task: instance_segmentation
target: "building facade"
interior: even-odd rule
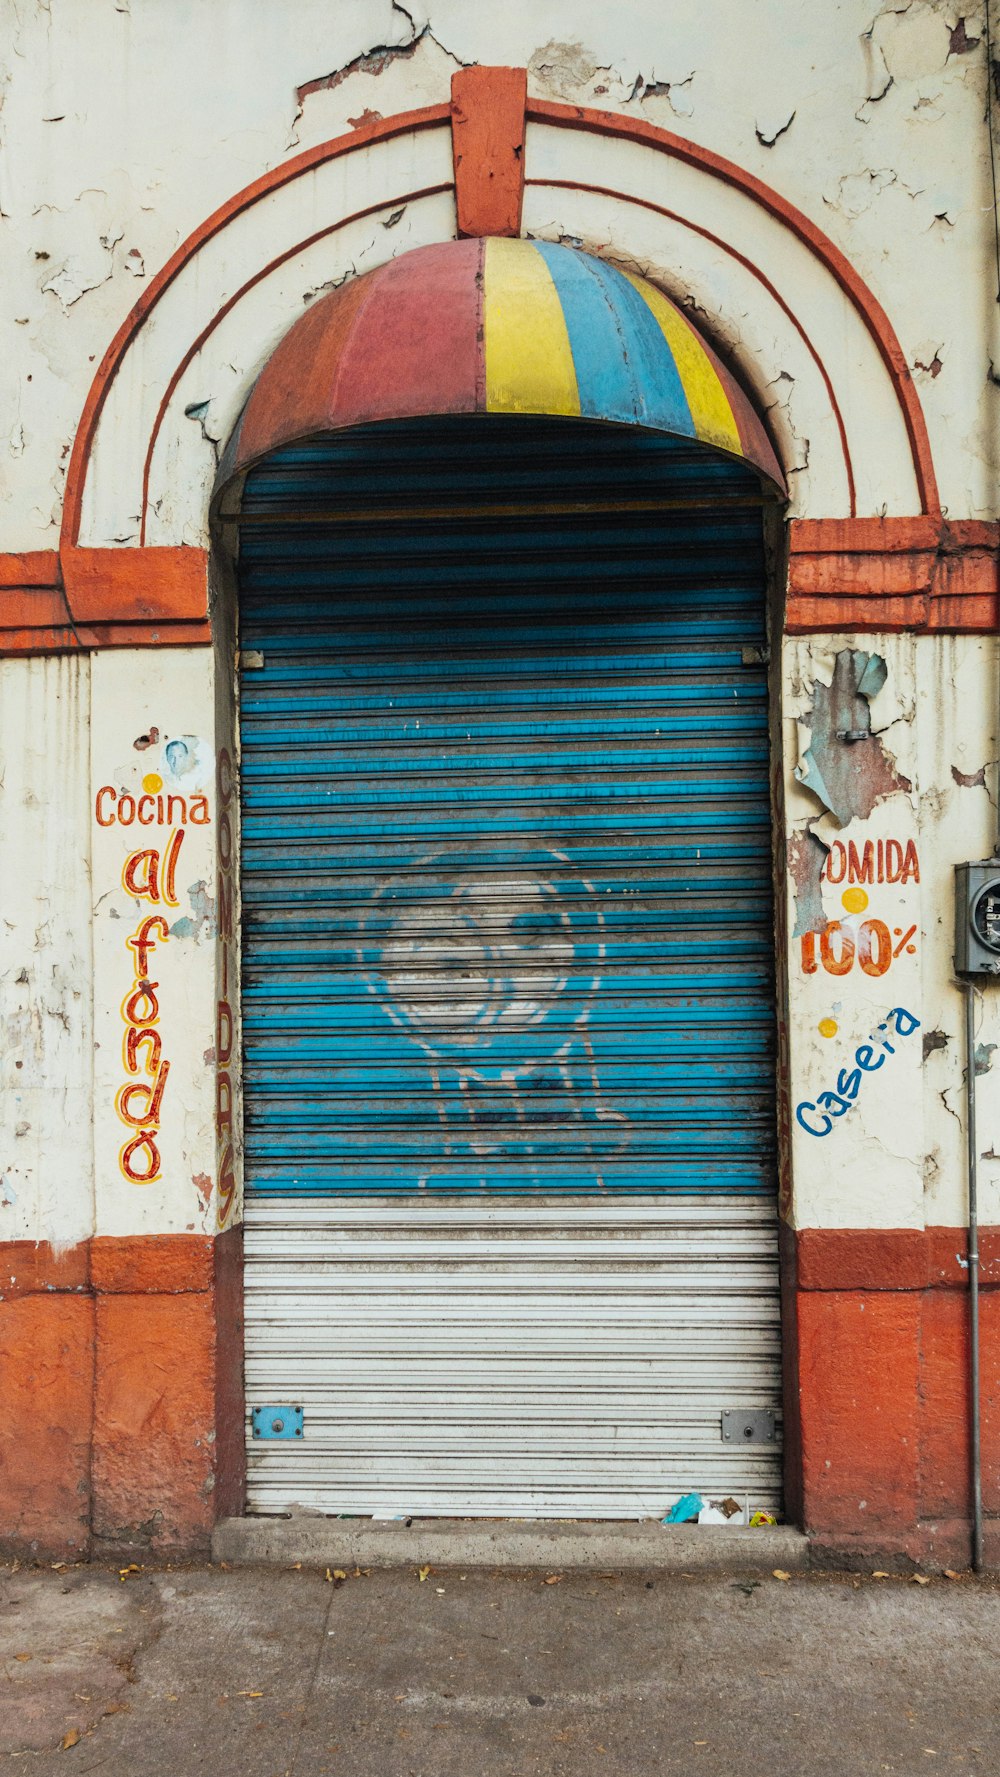
[[[968,1561],[979,1449],[987,1561],[997,1557],[1000,1029],[988,904],[979,906],[980,974],[956,974],[956,866],[998,851],[997,249],[989,19],[939,6],[800,8],[611,8],[358,5],[97,10],[76,0],[18,14],[4,105],[4,500],[0,523],[3,1075],[0,1540],[22,1553],[204,1552],[218,1519],[254,1511],[619,1518],[657,1516],[694,1491],[709,1522],[783,1513],[827,1560]],[[970,1303],[970,1175],[978,1195],[981,1296]],[[971,1328],[980,1329],[979,1433],[970,1388]]]

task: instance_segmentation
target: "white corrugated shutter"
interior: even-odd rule
[[[776,1220],[773,1205],[758,1198],[669,1198],[609,1202],[520,1202],[255,1199],[248,1207],[246,1238],[247,1391],[249,1403],[291,1403],[304,1408],[304,1440],[250,1441],[250,1509],[272,1513],[298,1505],[327,1512],[628,1518],[660,1515],[686,1491],[775,1509],[781,1500],[778,1446],[723,1443],[720,1417],[727,1408],[780,1409],[780,1358]]]

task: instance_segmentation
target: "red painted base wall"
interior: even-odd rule
[[[185,1236],[92,1241],[63,1253],[21,1242],[0,1249],[4,1287],[0,1307],[0,1546],[24,1556],[55,1558],[109,1552],[204,1555],[215,1520],[244,1509],[242,1266],[241,1229],[215,1239]],[[964,1230],[785,1231],[783,1237],[788,1516],[809,1532],[817,1559],[840,1564],[880,1564],[901,1560],[958,1567],[970,1559],[968,1304]],[[1000,1229],[983,1231],[983,1472],[985,1511],[998,1515],[987,1531],[987,1558],[1000,1565]]]
[[[185,1236],[93,1240],[64,1252],[22,1241],[0,1248],[0,1387],[6,1408],[0,1419],[0,1546],[23,1557],[74,1557],[101,1550],[196,1554],[207,1552],[213,1522],[242,1509],[244,1493],[243,1419],[242,1230],[237,1227],[216,1238]]]
[[[941,1566],[966,1566],[970,1558],[969,1327],[965,1230],[934,1229],[920,1231],[786,1231],[784,1241],[786,1394],[792,1407],[788,1487],[791,1507],[812,1538],[817,1557],[842,1563],[899,1557]],[[984,1287],[981,1300],[984,1510],[1000,1514],[1000,1231],[990,1228],[981,1235]],[[986,1553],[992,1564],[1000,1561],[1000,1520],[987,1526]]]

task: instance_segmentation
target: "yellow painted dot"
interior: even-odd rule
[[[860,913],[867,908],[869,899],[865,890],[859,887],[851,887],[844,892],[841,898],[844,909],[850,913]]]
[[[819,1022],[818,1029],[820,1034],[826,1038],[831,1038],[836,1035],[839,1028],[836,1020],[830,1017],[826,1017]]]
[[[151,773],[144,776],[142,780],[143,789],[150,794],[154,794],[160,791],[163,786],[163,780],[157,773]]]

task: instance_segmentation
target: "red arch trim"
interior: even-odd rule
[[[660,127],[641,120],[578,106],[528,99],[526,120],[555,127],[584,130],[638,143],[704,171],[742,191],[785,226],[826,266],[862,319],[886,367],[903,414],[923,513],[940,516],[940,500],[925,418],[907,361],[887,314],[843,253],[805,214],[756,177],[729,160]]]
[[[940,517],[940,503],[924,415],[905,357],[886,313],[843,254],[807,216],[758,179],[727,159],[648,122],[577,106],[529,100],[525,120],[555,127],[579,129],[636,142],[711,174],[743,192],[791,230],[827,267],[859,314],[886,367],[903,413],[923,512]],[[450,123],[453,105],[443,103],[380,119],[293,158],[251,184],[219,208],[186,239],[145,289],[112,340],[95,375],[76,434],[68,468],[61,534],[61,546],[75,545],[79,537],[86,470],[99,419],[112,382],[130,343],[161,296],[202,246],[257,201],[309,171],[343,155],[401,135]]]
[[[101,413],[113,381],[128,348],[159,299],[203,245],[254,204],[309,171],[356,150],[403,135],[449,124],[453,108],[446,102],[374,121],[291,159],[255,181],[218,208],[190,234],[146,287],[111,341],[96,372],[81,417],[68,466],[61,531],[61,547],[77,544],[81,526],[83,493],[87,467]]]
[[[231,295],[191,343],[170,378],[163,392],[151,430],[143,467],[141,507],[140,543],[145,545],[148,510],[148,495],[152,461],[158,436],[168,405],[185,371],[215,329],[248,292],[272,272],[300,253],[352,223],[386,209],[390,210],[427,197],[440,195],[453,188],[449,182],[413,191],[388,199],[380,198],[377,202],[327,225],[295,244],[260,268]]]

